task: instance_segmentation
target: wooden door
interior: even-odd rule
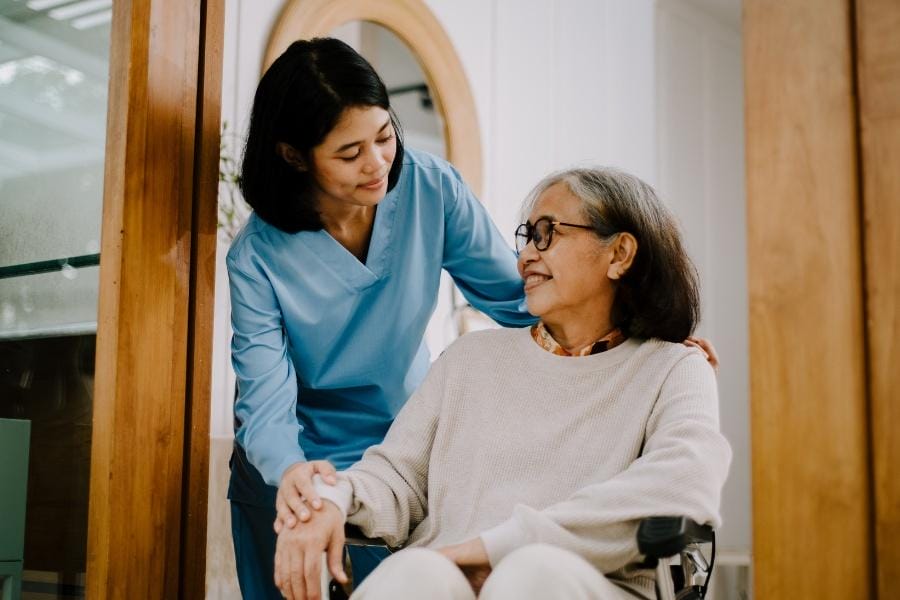
[[[900,439],[893,431],[900,418],[900,275],[897,267],[900,250],[900,86],[900,4],[893,0],[744,0],[744,23],[751,349],[751,405],[753,455],[755,591],[757,598],[893,598],[900,569]]]

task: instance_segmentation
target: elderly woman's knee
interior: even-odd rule
[[[518,549],[501,560],[486,583],[479,598],[485,600],[516,598],[523,600],[543,598],[562,597],[580,600],[603,600],[627,597],[627,593],[613,584],[583,558],[569,551],[547,544],[532,544]]]
[[[396,600],[427,597],[443,599],[464,600],[474,599],[474,596],[459,568],[450,560],[436,551],[420,548],[409,548],[401,551],[387,558],[362,584],[353,596],[353,600],[376,600],[387,599]]]
[[[458,570],[454,563],[444,556],[435,551],[422,548],[409,548],[392,555],[382,563],[380,567],[402,576],[420,578],[424,575],[450,573]]]
[[[548,544],[536,543],[524,546],[512,552],[503,559],[495,570],[496,573],[502,570],[513,570],[520,574],[526,573],[533,577],[540,577],[544,572],[553,571],[555,566],[561,561],[570,560],[573,556],[570,552]]]

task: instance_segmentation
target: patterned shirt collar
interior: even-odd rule
[[[613,348],[624,342],[626,338],[617,327],[595,342],[575,352],[570,353],[555,340],[546,328],[541,320],[531,328],[531,335],[535,342],[547,351],[560,356],[565,356],[582,357],[600,353]]]

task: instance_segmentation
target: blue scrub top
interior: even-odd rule
[[[381,442],[396,414],[423,379],[431,360],[422,336],[436,305],[442,267],[447,270],[470,303],[504,326],[525,326],[536,321],[526,310],[522,281],[517,273],[515,256],[484,209],[451,165],[430,155],[407,148],[398,184],[378,205],[366,263],[362,263],[324,230],[286,234],[253,214],[233,242],[227,257],[232,307],[232,359],[240,390],[235,406],[236,440],[247,460],[267,484],[277,486],[285,469],[297,461],[326,459],[342,469],[357,461],[368,447]],[[234,474],[229,497],[250,502],[260,501],[258,486],[236,486]]]

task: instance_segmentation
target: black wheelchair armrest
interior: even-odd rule
[[[708,525],[701,525],[686,517],[650,517],[642,520],[638,530],[637,539],[639,551],[648,559],[652,560],[673,556],[680,553],[690,544],[712,542],[714,538],[713,528]]]
[[[360,546],[381,547],[390,549],[386,542],[379,538],[367,538],[358,527],[349,523],[345,525],[345,544],[348,546]]]

